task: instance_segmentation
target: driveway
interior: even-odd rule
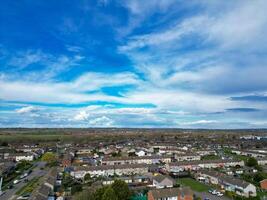
[[[17,195],[16,194],[17,191],[27,184],[27,183],[24,182],[25,179],[28,179],[29,181],[36,177],[40,177],[45,175],[47,172],[48,171],[39,169],[45,166],[45,163],[43,162],[37,162],[36,165],[38,165],[34,168],[33,169],[32,173],[28,176],[22,179],[21,182],[15,185],[14,186],[12,189],[8,189],[4,191],[4,193],[0,198],[2,200],[9,200],[16,199]]]
[[[211,200],[231,200],[231,199],[225,196],[219,197],[215,195],[213,195],[207,192],[194,192],[197,197],[201,197],[202,200],[206,199],[204,198],[209,198]]]

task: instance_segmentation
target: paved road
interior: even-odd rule
[[[207,192],[194,192],[196,196],[201,197],[202,200],[206,199],[204,198],[209,198],[211,200],[231,200],[231,199],[225,196],[219,197],[215,195],[213,195]]]
[[[39,169],[45,166],[45,163],[43,162],[36,162],[37,166],[33,169],[32,173],[27,177],[23,179],[22,180],[21,182],[15,185],[14,186],[12,189],[8,189],[4,191],[5,193],[1,196],[0,197],[1,200],[12,200],[17,198],[17,196],[15,194],[17,191],[27,184],[27,183],[24,182],[25,179],[28,179],[29,181],[36,177],[40,177],[45,175],[47,172],[48,171]]]

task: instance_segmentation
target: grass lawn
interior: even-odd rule
[[[34,178],[27,183],[27,184],[15,193],[18,195],[22,195],[27,193],[31,193],[38,185],[38,184],[40,177],[36,177]]]
[[[202,157],[201,160],[216,160],[221,158],[217,155],[206,155]]]
[[[241,155],[237,155],[237,154],[231,152],[231,149],[226,148],[225,147],[224,152],[226,155],[234,157],[235,159],[242,160],[245,162],[246,162],[249,157]]]
[[[183,186],[188,186],[193,190],[199,192],[205,192],[212,188],[212,187],[209,186],[199,182],[191,178],[179,178],[177,181],[177,183]]]

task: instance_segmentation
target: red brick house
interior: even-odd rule
[[[261,189],[263,189],[267,190],[267,179],[263,179],[265,180],[260,181],[260,185]]]

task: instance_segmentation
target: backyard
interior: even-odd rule
[[[211,187],[202,183],[199,182],[191,178],[180,178],[177,180],[177,184],[180,184],[182,186],[188,186],[193,190],[199,192],[207,192],[210,188],[211,190]]]

